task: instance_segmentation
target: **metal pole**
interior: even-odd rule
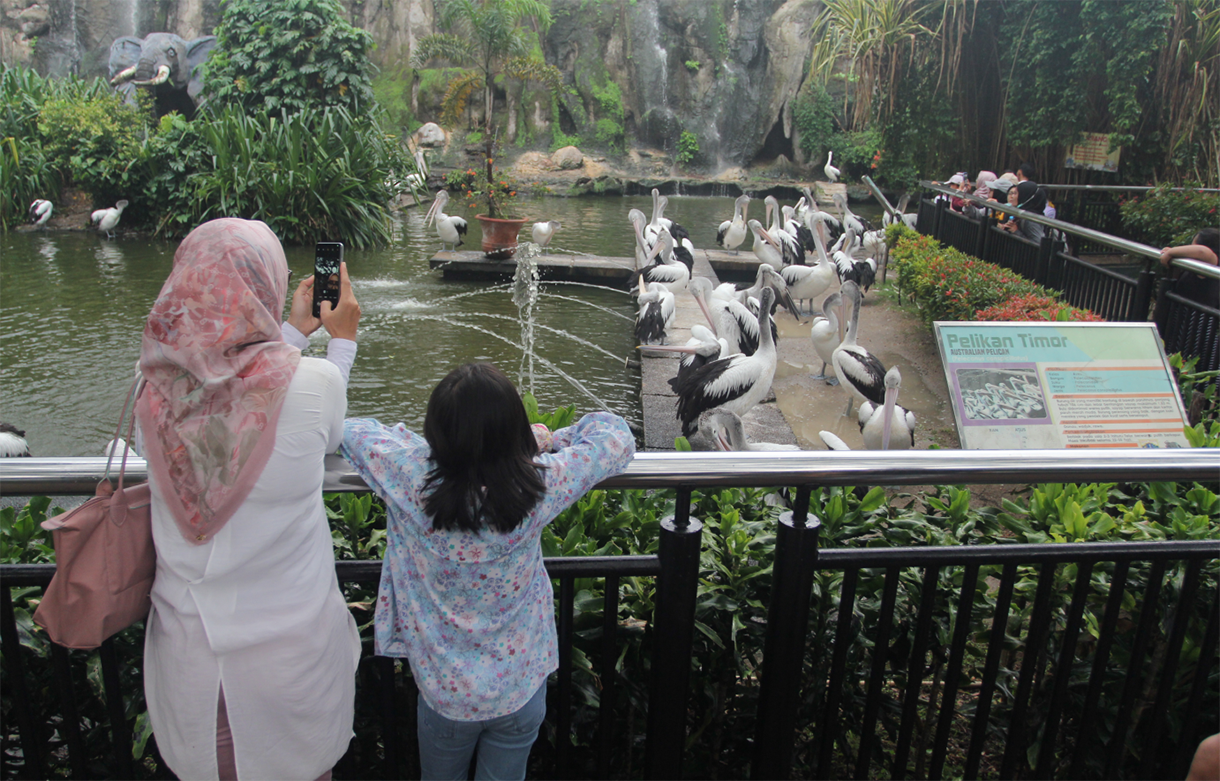
[[[654,645],[649,692],[645,772],[648,779],[681,779],[683,754],[685,746],[691,658],[698,579],[702,524],[695,518],[680,526],[673,517],[662,520],[658,553],[661,563],[661,573],[658,577],[653,632]],[[679,491],[678,513],[689,512],[689,499],[684,503]]]
[[[796,511],[784,513],[780,519],[775,550],[771,596],[767,619],[757,718],[753,778],[788,778],[790,774],[801,688],[798,683],[801,679],[812,584],[816,571],[820,520],[807,517],[810,489],[802,486],[797,493]]]

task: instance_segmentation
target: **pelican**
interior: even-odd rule
[[[414,159],[416,166],[416,172],[409,174],[405,177],[405,182],[412,191],[420,191],[425,188],[429,174],[428,167],[423,149],[417,149],[414,155]]]
[[[0,423],[0,458],[31,457],[25,432],[8,423]]]
[[[752,250],[761,262],[768,264],[777,270],[783,267],[783,256],[780,243],[766,231],[758,220],[748,220],[748,226],[754,237]]]
[[[896,365],[887,371],[884,378],[884,404],[879,408],[867,401],[862,404],[858,412],[858,421],[866,448],[873,450],[885,450],[889,449],[902,450],[914,448],[915,416],[908,410],[895,404],[901,382],[901,375]]]
[[[746,435],[742,418],[737,414],[722,408],[715,408],[701,414],[698,419],[697,430],[689,439],[694,450],[713,450],[730,452],[751,451],[800,451],[798,445],[763,442],[751,442]]]
[[[866,292],[875,281],[877,264],[874,258],[867,258],[863,260],[856,260],[848,256],[844,255],[839,258],[837,266],[841,280],[854,282]]]
[[[122,211],[127,207],[129,202],[126,200],[119,200],[113,208],[100,209],[92,212],[91,217],[91,224],[95,224],[99,231],[105,233],[109,239],[114,237],[113,231],[120,219]]]
[[[690,270],[686,265],[674,259],[674,238],[666,232],[660,232],[646,259],[650,261],[655,257],[655,263],[647,266],[640,272],[640,276],[650,285],[654,283],[661,283],[672,293],[687,289],[690,279]]]
[[[845,228],[852,228],[857,236],[863,235],[866,231],[871,229],[872,225],[853,213],[850,209],[846,196],[841,193],[836,193],[833,197],[833,202],[842,209],[843,213],[842,222]]]
[[[781,254],[781,265],[797,263],[803,260],[803,252],[796,237],[788,232],[785,227],[785,220],[777,199],[773,196],[765,197],[766,211],[765,219],[769,221],[768,232],[779,245]]]
[[[636,321],[636,336],[639,343],[648,344],[655,341],[664,344],[667,330],[672,326],[675,314],[675,297],[663,284],[656,282],[646,284],[641,274],[637,299],[640,306]]]
[[[883,259],[888,255],[888,247],[886,243],[884,230],[873,230],[865,233],[863,237],[862,246],[869,257]]]
[[[748,206],[750,199],[748,195],[743,194],[735,200],[733,218],[720,224],[716,238],[717,244],[727,250],[732,250],[735,255],[739,253],[738,247],[743,243],[748,233],[746,225]]]
[[[849,402],[845,415],[849,415],[856,399],[862,402],[870,401],[877,405],[884,404],[884,382],[885,368],[877,358],[857,343],[861,293],[856,283],[849,281],[844,283],[840,291],[845,306],[850,302],[852,314],[842,341],[832,354],[832,364],[840,385],[848,395]]]
[[[646,237],[647,218],[641,210],[632,208],[628,214],[628,218],[632,225],[636,241],[635,248],[636,270],[641,270],[649,264],[649,254],[653,246]]]
[[[805,225],[804,220],[797,217],[798,209],[802,207],[804,203],[803,196],[798,202],[797,207],[782,206],[783,226],[786,231],[795,238],[800,249],[800,254],[796,263],[803,264],[805,254],[814,251],[814,245],[810,229]]]
[[[849,451],[851,448],[839,437],[833,433],[825,430],[820,430],[819,435],[828,450],[839,451]]]
[[[432,205],[426,215],[425,226],[435,220],[437,234],[442,242],[442,250],[446,244],[452,244],[454,250],[463,243],[463,237],[467,231],[467,221],[460,217],[444,214],[444,208],[450,198],[447,190],[442,189],[437,192]]]
[[[532,231],[532,238],[534,242],[544,249],[544,254],[548,254],[546,250],[554,234],[555,230],[562,226],[558,221],[551,220],[546,222],[538,222],[533,224]]]
[[[674,240],[673,247],[674,257],[686,266],[689,270],[693,270],[695,248],[690,240],[689,235],[685,228],[669,219],[663,217],[663,213],[668,204],[668,197],[660,196],[658,200],[659,211],[658,216],[661,224]]]
[[[33,201],[29,208],[28,215],[29,223],[38,228],[43,228],[52,216],[53,210],[53,204],[48,200],[38,199]]]
[[[817,263],[813,266],[803,265],[789,265],[780,270],[780,274],[786,285],[789,295],[798,302],[808,299],[810,303],[810,314],[812,314],[813,300],[827,290],[836,280],[836,271],[834,265],[819,258]]]
[[[833,183],[837,182],[840,173],[840,169],[832,165],[833,151],[828,151],[828,159],[824,168],[824,172],[829,182]]]
[[[667,381],[674,390],[692,372],[709,362],[728,356],[728,346],[726,340],[717,338],[711,329],[702,325],[696,324],[691,327],[691,336],[685,344],[680,346],[663,346],[641,345],[641,349],[649,354],[662,353],[678,353],[682,355],[676,376]]]
[[[670,219],[664,217],[664,211],[668,203],[667,197],[661,196],[658,189],[653,188],[651,194],[653,201],[653,217],[650,225],[656,229],[663,229],[671,233],[679,247],[683,239],[689,240],[689,233],[684,227]]]
[[[707,364],[690,374],[677,390],[678,395],[677,418],[682,421],[683,435],[689,437],[696,429],[699,416],[707,410],[721,408],[742,416],[769,394],[776,367],[776,345],[772,335],[770,311],[776,293],[770,288],[763,288],[757,323],[761,343],[753,355],[733,355]]]
[[[839,385],[837,377],[827,377],[826,372],[827,366],[831,364],[833,353],[842,340],[842,297],[838,292],[827,297],[823,302],[822,309],[823,315],[815,319],[811,331],[810,337],[816,352],[823,362],[820,373],[812,378],[827,380],[827,385]]]

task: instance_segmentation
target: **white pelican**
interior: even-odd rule
[[[870,223],[852,212],[849,206],[846,196],[841,193],[836,193],[833,197],[834,203],[840,207],[843,213],[842,222],[845,228],[850,228],[854,230],[856,236],[860,236],[873,227]]]
[[[690,268],[674,258],[674,238],[666,232],[661,232],[645,260],[652,261],[655,257],[655,262],[641,270],[640,275],[648,284],[662,283],[672,294],[686,289],[690,280]]]
[[[815,265],[789,265],[780,270],[780,274],[786,284],[789,295],[798,302],[808,299],[810,303],[810,315],[813,309],[813,300],[830,288],[837,278],[836,271],[834,265],[819,258]]]
[[[797,208],[784,205],[782,209],[784,230],[796,239],[800,254],[796,263],[801,264],[805,263],[805,254],[815,251],[811,232],[802,219],[797,217]],[[801,207],[804,202],[803,196],[798,202],[797,207]]]
[[[748,226],[754,237],[752,250],[758,259],[762,262],[770,265],[777,270],[783,267],[783,256],[780,243],[765,230],[759,221],[753,219],[748,221]]]
[[[781,257],[781,265],[803,262],[803,251],[796,236],[789,233],[785,227],[785,219],[777,199],[773,196],[767,196],[765,200],[766,208],[765,218],[768,222],[767,231],[780,247]]]
[[[751,442],[746,435],[743,422],[740,416],[723,408],[716,408],[700,414],[697,424],[697,430],[689,439],[693,449],[731,452],[750,451],[800,451],[799,446],[791,444],[779,444],[767,442]]]
[[[632,225],[636,241],[635,248],[636,270],[641,270],[649,264],[649,256],[653,243],[648,241],[646,234],[647,218],[641,210],[632,208],[628,214],[628,218]]]
[[[841,451],[849,451],[851,448],[839,437],[833,433],[825,430],[819,431],[819,436],[827,447],[828,450]]]
[[[428,166],[426,160],[423,148],[415,150],[414,159],[416,166],[416,172],[409,174],[405,177],[405,182],[412,191],[421,191],[425,189],[429,172]]]
[[[31,456],[25,436],[25,432],[8,423],[0,423],[0,458],[27,457]]]
[[[840,291],[845,305],[851,305],[852,313],[843,340],[832,354],[832,364],[841,386],[850,399],[845,415],[849,415],[856,399],[872,402],[879,405],[884,403],[884,382],[885,368],[877,358],[857,343],[861,294],[857,284],[849,281],[844,283]]]
[[[877,264],[874,258],[867,258],[863,260],[856,260],[847,256],[842,256],[837,263],[840,279],[844,281],[853,281],[866,292],[875,281]]]
[[[432,205],[426,215],[425,226],[435,220],[437,234],[442,242],[442,250],[446,244],[452,244],[454,250],[463,243],[463,237],[467,231],[467,221],[460,217],[444,214],[444,208],[450,198],[447,190],[442,189],[437,192]]]
[[[867,231],[863,237],[862,246],[869,257],[880,259],[884,259],[888,254],[888,247],[886,243],[884,230],[880,230]]]
[[[828,151],[828,157],[826,165],[824,167],[824,172],[829,182],[833,183],[837,182],[840,173],[840,169],[832,165],[833,151]]]
[[[885,450],[889,449],[902,450],[914,448],[915,416],[908,410],[895,404],[901,382],[901,375],[896,365],[887,371],[884,378],[884,403],[879,409],[870,402],[863,402],[858,412],[858,421],[866,448],[872,450]]]
[[[696,429],[699,416],[707,410],[721,408],[742,416],[769,394],[776,367],[776,346],[772,333],[770,313],[775,293],[770,287],[763,288],[757,323],[761,343],[753,355],[733,355],[707,364],[690,374],[677,390],[678,395],[677,418],[682,421],[683,435],[689,437]]]
[[[34,200],[29,208],[28,215],[29,223],[39,228],[44,227],[51,217],[53,212],[53,205],[49,200],[41,199]]]
[[[649,354],[666,353],[681,353],[677,375],[667,381],[675,390],[687,375],[707,363],[729,355],[727,343],[724,339],[718,339],[711,329],[702,325],[696,324],[691,327],[691,336],[684,345],[664,346],[640,345],[642,351]]]
[[[823,315],[815,318],[811,330],[810,338],[816,352],[823,362],[820,373],[811,379],[826,379],[829,386],[838,385],[838,378],[826,376],[827,366],[831,364],[833,353],[840,343],[843,335],[842,296],[837,292],[827,297],[823,302],[822,309]]]
[[[636,321],[636,337],[641,344],[649,344],[655,341],[664,344],[667,330],[672,326],[676,311],[674,295],[661,283],[646,284],[641,276],[637,298],[640,307]]]
[[[543,248],[543,254],[547,254],[546,250],[553,237],[555,230],[562,226],[558,221],[551,220],[546,222],[538,222],[533,224],[532,231],[532,238],[534,242]]]
[[[128,200],[119,200],[113,208],[100,209],[92,212],[91,217],[91,224],[95,224],[99,231],[106,234],[110,238],[114,237],[113,231],[119,222],[122,212],[128,205]]]
[[[693,270],[693,256],[695,249],[685,228],[669,219],[663,217],[664,211],[668,204],[668,197],[660,196],[658,200],[658,216],[661,224],[674,240],[674,255],[677,260],[687,266],[688,270]]]
[[[717,244],[727,250],[732,250],[735,255],[739,253],[738,247],[743,243],[748,233],[746,225],[748,206],[750,199],[748,195],[743,194],[735,200],[733,218],[720,224],[716,238]]]

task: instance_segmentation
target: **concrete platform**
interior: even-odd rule
[[[580,255],[553,254],[538,256],[535,260],[542,279],[585,282],[595,284],[606,284],[621,288],[634,273],[634,259]],[[441,269],[445,279],[494,279],[511,278],[517,269],[515,260],[488,260],[481,251],[440,251],[428,261],[431,269]]]

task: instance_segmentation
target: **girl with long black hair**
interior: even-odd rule
[[[369,419],[346,420],[343,452],[368,484],[388,505],[388,539],[375,617],[375,653],[409,660],[419,690],[418,725],[422,774],[425,779],[466,779],[471,756],[478,750],[476,778],[524,778],[528,756],[545,714],[545,679],[559,667],[551,582],[542,563],[540,530],[597,483],[623,470],[635,454],[634,439],[625,421],[609,413],[586,414],[576,425],[540,436],[531,427],[519,395],[509,379],[491,364],[467,364],[449,373],[431,393],[422,438],[401,424],[391,428]]]

